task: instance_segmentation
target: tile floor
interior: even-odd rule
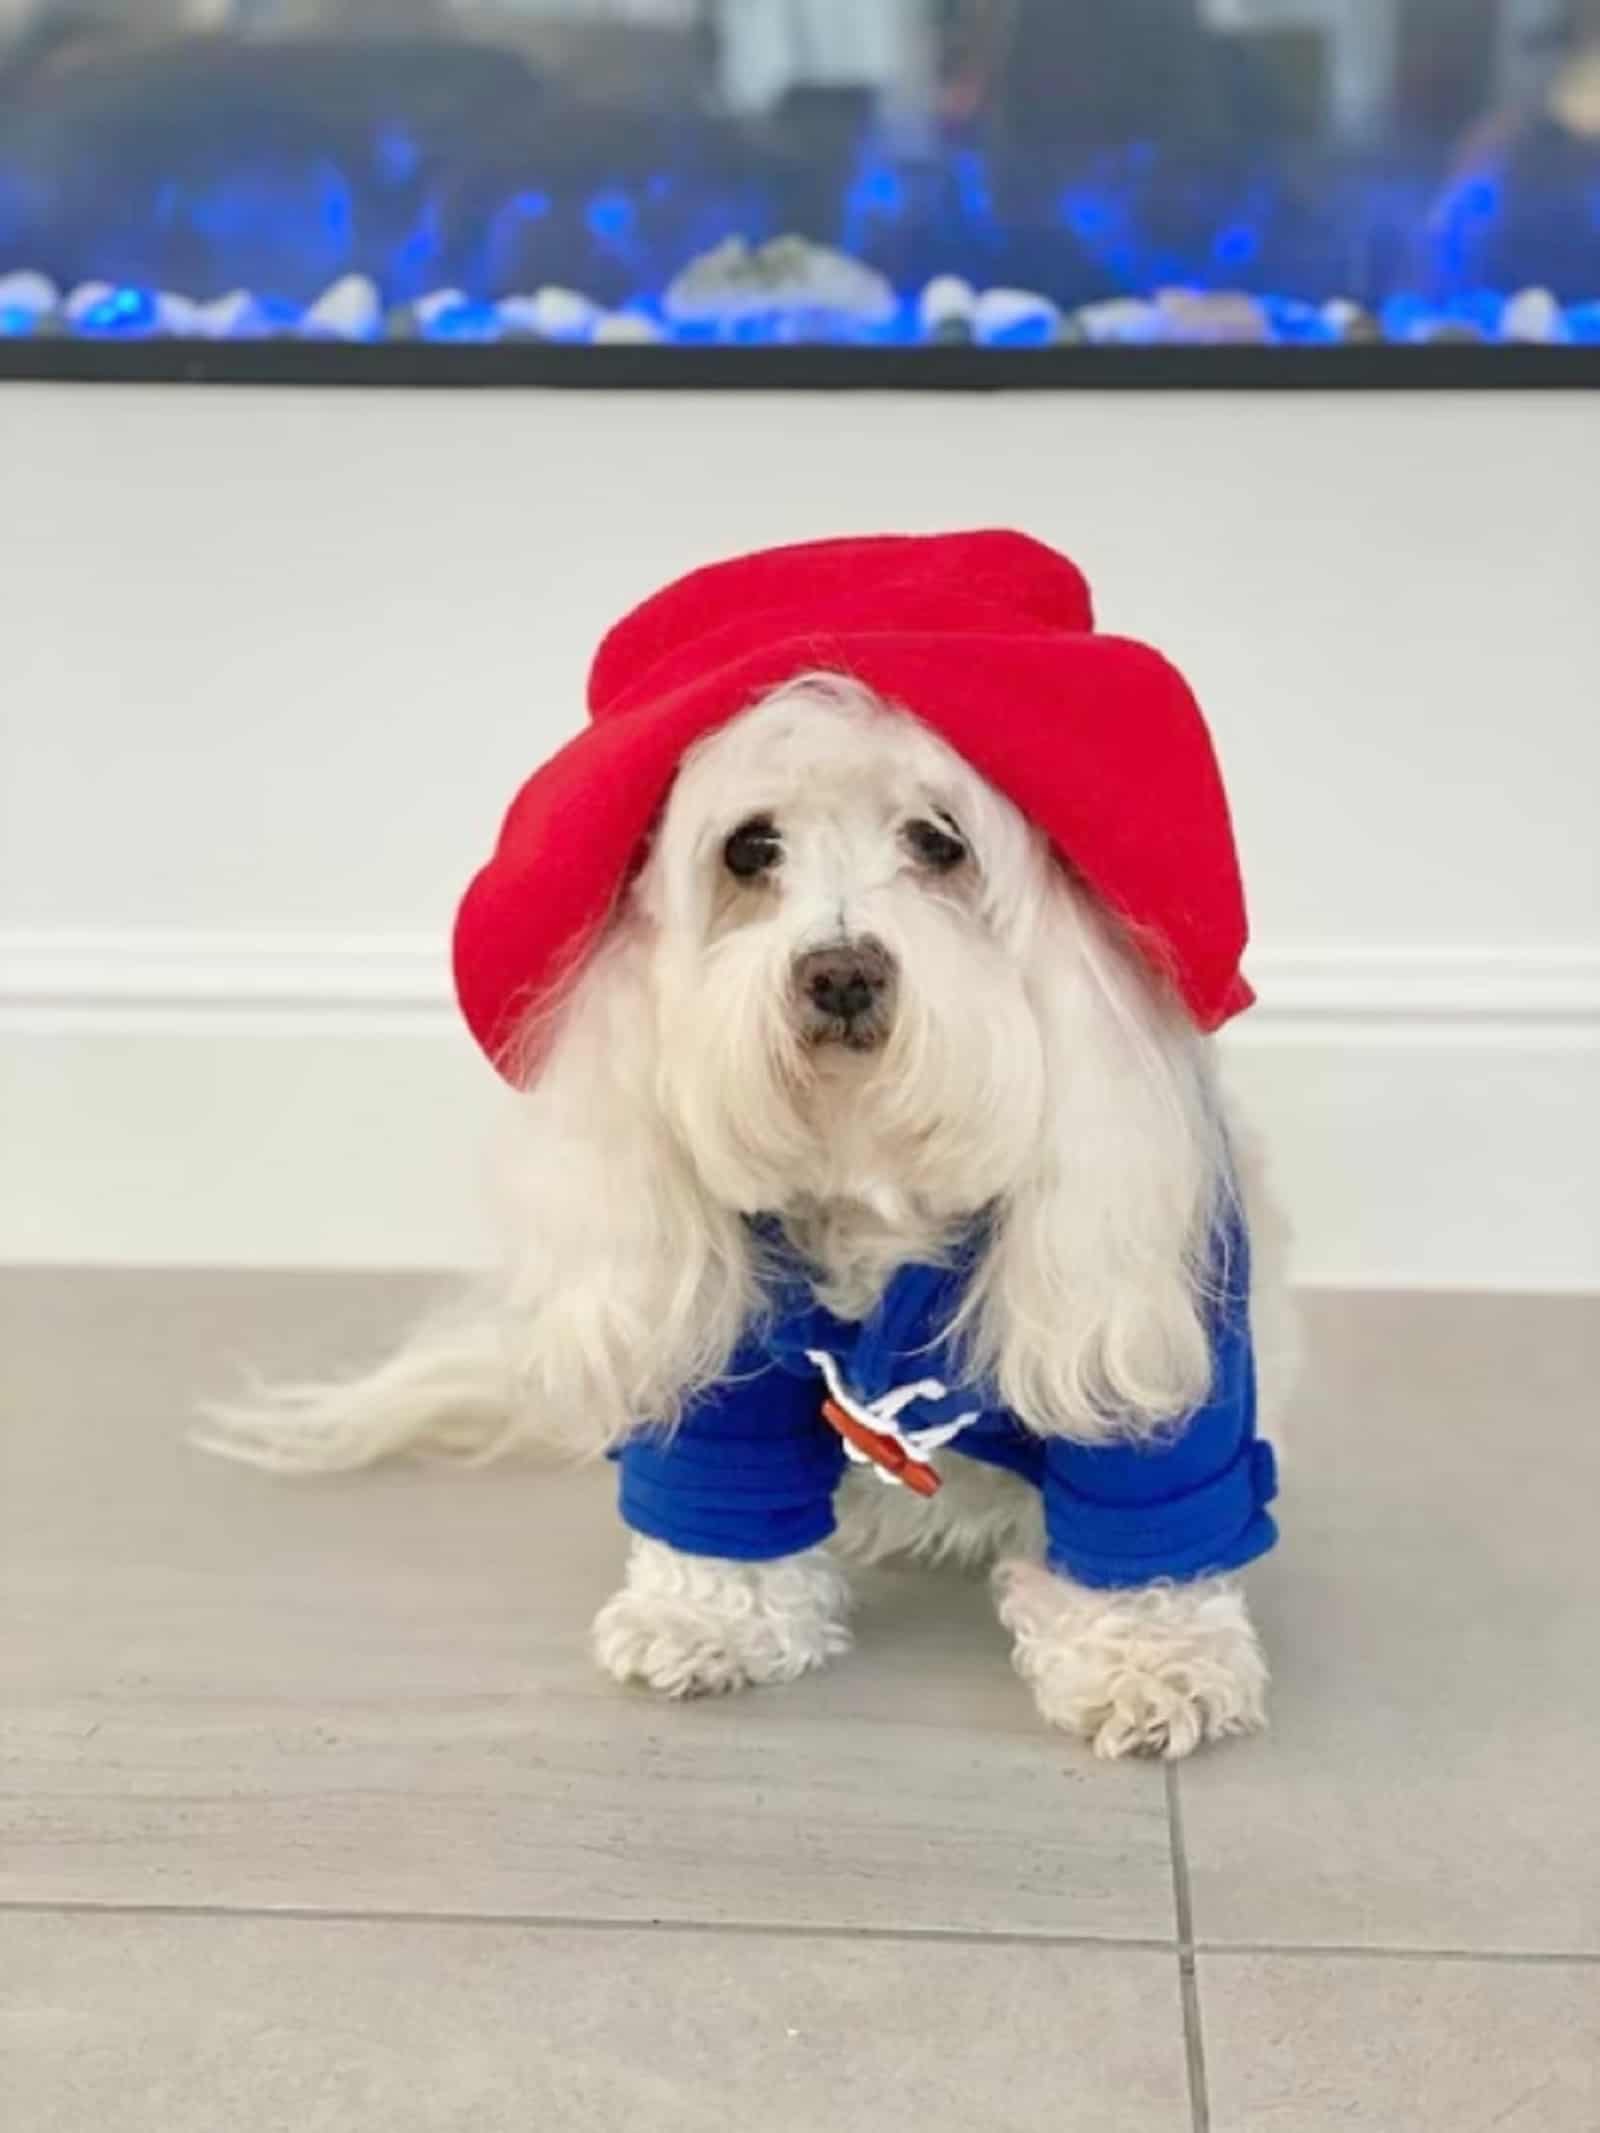
[[[1275,1732],[1181,1768],[1102,1767],[1038,1729],[978,1586],[909,1572],[867,1579],[856,1654],[827,1677],[729,1703],[669,1708],[600,1683],[584,1657],[584,1629],[622,1554],[603,1476],[401,1471],[291,1485],[202,1460],[180,1442],[185,1411],[250,1358],[269,1371],[312,1370],[367,1354],[419,1299],[415,1282],[316,1276],[16,1274],[0,1277],[0,1682],[6,1742],[0,1882],[0,2121],[22,2133],[612,2133],[928,2133],[1019,2128],[1092,2133],[1598,2133],[1600,2120],[1600,1301],[1330,1295],[1309,1301],[1313,1362],[1286,1460],[1285,1546],[1254,1579],[1277,1674]]]

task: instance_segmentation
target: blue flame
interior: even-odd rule
[[[332,246],[342,253],[348,251],[355,222],[354,196],[348,180],[337,166],[327,162],[317,165],[314,176],[317,193],[317,211],[322,230]]]
[[[1520,190],[1508,224],[1509,179],[1491,162],[1465,173],[1436,199],[1426,173],[1349,168],[1332,176],[1311,235],[1298,191],[1266,160],[1228,176],[1187,169],[1147,140],[1061,162],[1027,199],[1014,161],[994,166],[975,145],[909,159],[880,134],[856,151],[837,196],[838,244],[888,278],[900,299],[893,319],[872,328],[781,313],[667,331],[668,339],[756,342],[819,334],[885,345],[918,341],[917,291],[935,273],[955,273],[979,284],[1042,289],[1067,309],[1121,295],[1137,301],[1163,286],[1256,291],[1273,341],[1311,345],[1340,337],[1313,294],[1348,295],[1379,311],[1388,338],[1421,342],[1451,327],[1499,339],[1506,291],[1484,288],[1529,212]],[[585,193],[552,176],[482,199],[437,167],[425,129],[395,119],[363,133],[352,155],[290,162],[260,149],[243,155],[224,177],[157,176],[130,205],[127,222],[98,235],[74,270],[120,286],[67,329],[123,338],[167,330],[160,286],[203,297],[246,285],[284,331],[293,331],[319,290],[348,272],[370,275],[388,308],[407,306],[445,286],[464,294],[425,329],[438,341],[490,340],[503,331],[493,299],[558,283],[585,291],[603,308],[637,307],[659,318],[664,289],[689,261],[732,235],[756,246],[792,226],[781,174],[636,166]],[[25,264],[31,240],[7,225],[48,228],[52,205],[0,168],[0,268]],[[1563,193],[1564,229],[1600,226],[1600,186],[1586,178]],[[995,345],[1026,346],[1051,337],[1043,312],[986,337]],[[1600,306],[1571,308],[1555,336],[1594,346]],[[26,304],[0,309],[0,333],[11,338],[41,329]],[[161,280],[166,256],[183,262],[172,285]],[[1139,337],[1137,314],[1122,337]]]
[[[629,264],[636,264],[643,255],[638,233],[639,215],[637,205],[628,193],[620,188],[610,188],[591,197],[584,214],[587,226],[604,251]]]
[[[986,163],[980,153],[969,150],[950,155],[949,165],[955,179],[961,215],[970,233],[991,239],[998,235],[998,220]]]
[[[880,234],[903,218],[908,204],[908,187],[902,172],[876,147],[869,145],[863,152],[843,197],[837,237],[844,250],[858,255],[868,253]]]
[[[416,174],[421,164],[421,150],[413,137],[402,125],[391,125],[380,130],[374,144],[374,163],[382,182],[396,186],[407,184]]]
[[[463,303],[435,315],[422,331],[426,339],[444,342],[471,343],[492,342],[504,336],[504,323],[492,305]]]
[[[430,198],[424,202],[415,222],[392,254],[389,280],[392,292],[399,301],[412,300],[426,292],[433,280],[433,271],[444,249],[444,234],[437,200]]]
[[[553,204],[548,193],[533,187],[515,193],[497,209],[489,221],[481,250],[483,286],[496,289],[508,286],[516,274],[528,233],[549,218]]]
[[[1211,250],[1212,258],[1219,267],[1235,270],[1247,269],[1259,256],[1261,241],[1259,230],[1247,222],[1237,222],[1224,227],[1213,240]]]
[[[1431,228],[1433,265],[1440,284],[1448,288],[1458,285],[1469,270],[1474,252],[1504,212],[1504,188],[1499,172],[1482,168],[1464,178],[1445,195],[1434,215]]]

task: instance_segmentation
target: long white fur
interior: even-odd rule
[[[646,861],[558,1009],[531,1031],[503,1271],[490,1292],[429,1328],[365,1381],[287,1389],[213,1414],[213,1446],[285,1471],[352,1466],[401,1450],[479,1459],[524,1446],[595,1457],[644,1420],[668,1423],[723,1370],[760,1291],[745,1215],[775,1212],[824,1272],[826,1299],[845,1314],[866,1310],[898,1264],[933,1254],[979,1210],[991,1210],[991,1242],[970,1289],[960,1335],[1031,1427],[1085,1441],[1149,1433],[1202,1398],[1209,1376],[1203,1295],[1214,1225],[1232,1187],[1210,1046],[1019,812],[926,728],[837,675],[802,676],[698,746],[681,769]],[[1107,1751],[1185,1752],[1202,1739],[1259,1722],[1264,1669],[1235,1583],[1163,1587],[1159,1603],[1081,1592],[1039,1566],[1036,1526],[988,1475],[943,1492],[908,1536],[903,1517],[844,1515],[840,1552],[989,1555],[1016,1534],[1031,1558],[1005,1576],[1003,1610],[1045,1716]],[[610,1672],[679,1694],[787,1678],[844,1648],[844,1583],[810,1562],[760,1567],[679,1557],[655,1544],[633,1550],[626,1587],[596,1624],[596,1653]],[[898,966],[893,1022],[876,1052],[808,1044],[796,1011],[795,960],[809,950],[872,935]],[[779,821],[785,854],[776,881],[741,889],[720,866],[726,836],[760,812]],[[948,881],[914,865],[899,832],[934,809],[957,822],[974,860]],[[1135,1608],[1138,1636],[1111,1633]]]

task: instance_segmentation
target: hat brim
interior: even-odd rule
[[[511,1071],[520,1033],[590,950],[641,858],[686,751],[800,672],[841,672],[929,726],[1048,835],[1065,861],[1127,926],[1138,950],[1174,984],[1201,1030],[1215,1030],[1253,998],[1238,968],[1248,932],[1226,798],[1205,722],[1184,680],[1160,654],[1132,640],[1043,628],[981,634],[894,630],[790,635],[762,645],[587,727],[528,779],[507,813],[494,856],[472,881],[456,919],[453,962],[461,1004],[476,1038],[502,1071]]]

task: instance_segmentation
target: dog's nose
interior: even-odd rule
[[[862,943],[813,951],[800,958],[796,969],[797,989],[822,1014],[850,1025],[873,1011],[890,980],[890,966],[886,952],[873,942]]]

